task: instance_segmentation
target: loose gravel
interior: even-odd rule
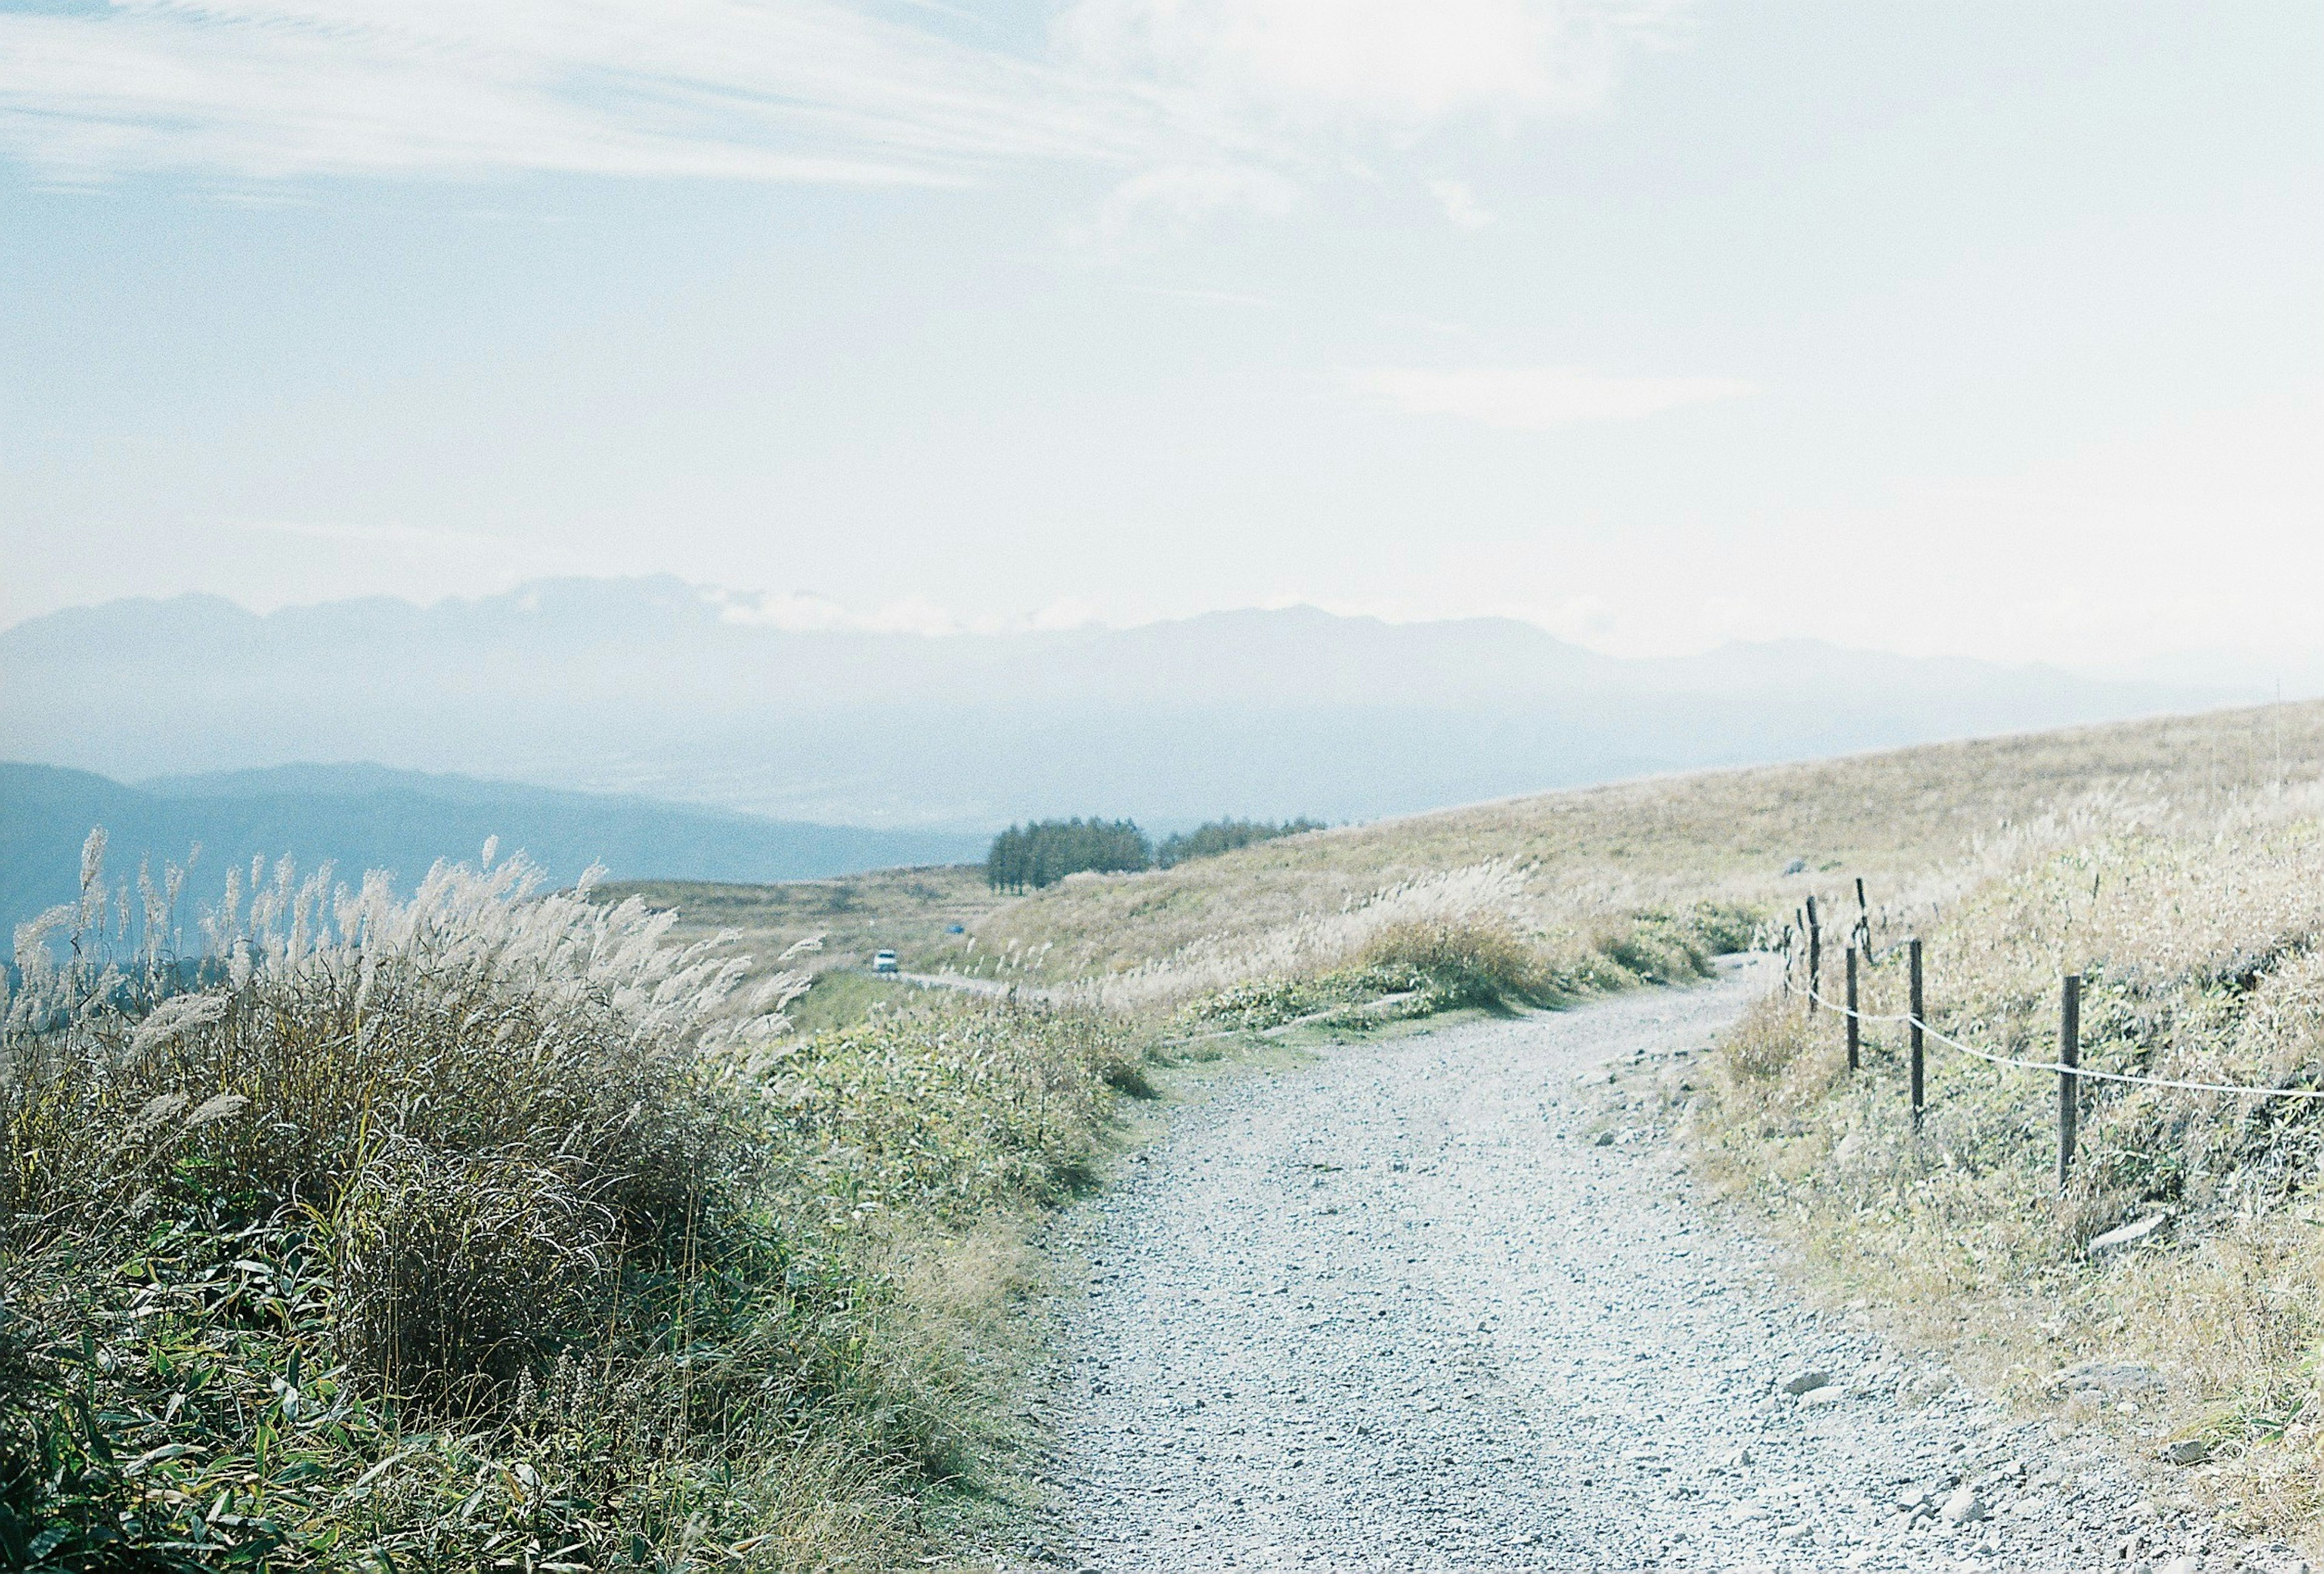
[[[1252,1074],[1178,1114],[1167,1137],[1092,1208],[1086,1306],[1074,1309],[1051,1409],[1060,1521],[1031,1551],[1064,1567],[1094,1571],[1296,1568],[1348,1570],[2298,1569],[2303,1565],[2149,1500],[2158,1489],[2089,1433],[2056,1438],[2047,1421],[2023,1422],[1837,1317],[1808,1309],[1770,1272],[1767,1246],[1695,1205],[1666,1138],[1606,1124],[1609,1078],[1702,1051],[1764,983],[1740,967],[1714,985],[1322,1050],[1318,1062],[1276,1075]]]

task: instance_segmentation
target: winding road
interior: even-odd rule
[[[2154,1489],[2089,1433],[2057,1438],[2045,1421],[2021,1422],[1837,1317],[1807,1309],[1770,1271],[1768,1248],[1693,1202],[1668,1138],[1603,1119],[1622,1082],[1702,1051],[1764,982],[1741,966],[1703,988],[1630,995],[1585,1007],[1326,1047],[1314,1065],[1248,1077],[1178,1112],[1166,1138],[1091,1208],[1089,1278],[1049,1413],[1062,1519],[1045,1554],[1068,1569],[1106,1571],[1300,1568],[1346,1570],[2292,1569],[2296,1561],[2231,1544],[2200,1519],[2145,1501]]]

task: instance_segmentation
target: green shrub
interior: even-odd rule
[[[1400,981],[1405,988],[1427,992],[1448,1006],[1547,1003],[1548,977],[1538,955],[1503,921],[1473,918],[1453,921],[1403,922],[1384,931],[1366,947],[1359,960],[1358,968],[1388,982]]]

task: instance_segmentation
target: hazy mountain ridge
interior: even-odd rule
[[[1517,620],[1487,618],[1397,625],[1302,607],[1221,612],[1128,628],[940,634],[785,630],[750,621],[748,605],[668,578],[543,581],[502,595],[423,606],[381,597],[256,614],[213,597],[120,603],[62,612],[0,633],[0,722],[17,754],[136,778],[335,758],[649,795],[822,822],[991,828],[1030,813],[1128,813],[1163,826],[1227,813],[1359,819],[1644,773],[1771,760],[2190,708],[2253,697],[2236,690],[2095,681],[2056,670],[1867,653],[1802,639],[1643,662],[1592,653]]]
[[[438,858],[475,861],[487,838],[498,837],[503,853],[524,852],[560,885],[598,863],[615,876],[757,882],[817,877],[890,866],[963,861],[982,856],[983,838],[962,832],[878,830],[779,821],[695,807],[361,765],[305,765],[168,779],[130,786],[88,772],[0,762],[0,926],[12,926],[77,894],[78,849],[93,826],[109,832],[108,866],[114,878],[134,878],[140,863],[184,865],[196,844],[202,848],[191,893],[201,903],[212,900],[227,867],[291,855],[304,871],[328,861],[348,881],[374,867],[392,872],[406,889]]]

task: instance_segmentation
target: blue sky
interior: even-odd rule
[[[2215,650],[2261,671],[2324,665],[2324,10],[2300,4],[1587,5],[1536,0],[1079,0],[995,5],[713,1],[143,0],[0,5],[0,623],[112,596],[209,589],[261,606],[360,594],[475,594],[544,574],[659,572],[760,592],[770,620],[939,627],[1149,617],[1295,599],[1400,617],[1507,613],[1607,650],[1655,653],[1798,633],[1872,646],[2120,666]]]

